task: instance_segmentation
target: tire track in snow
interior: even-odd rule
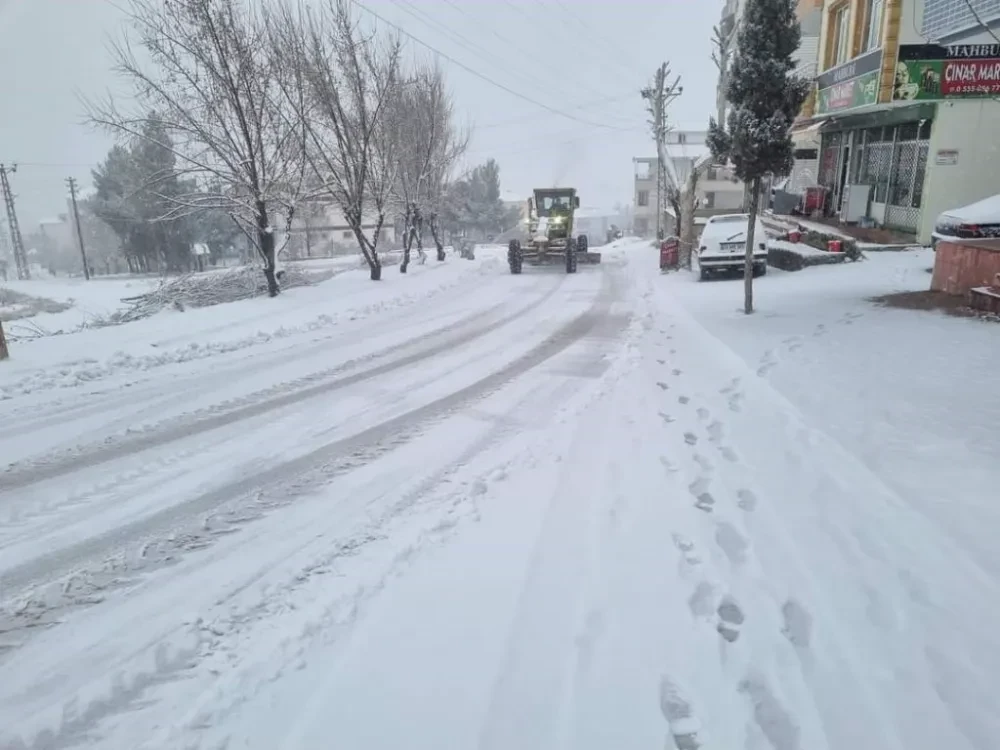
[[[219,363],[207,375],[202,369],[169,381],[171,387],[184,386],[186,394],[209,392],[220,387],[226,387],[247,364],[248,357],[252,357],[253,367],[282,366],[314,356],[319,352],[333,348],[340,342],[348,342],[365,336],[370,328],[391,329],[394,333],[421,326],[432,326],[419,337],[428,338],[469,325],[469,321],[461,321],[437,328],[432,327],[437,317],[455,317],[454,311],[421,319],[413,315],[412,304],[429,302],[432,296],[407,298],[407,303],[393,308],[384,315],[368,314],[351,309],[347,311],[351,316],[348,320],[330,319],[336,330],[318,337],[309,335],[312,331],[304,331],[300,335],[308,338],[304,345],[289,336],[288,344],[275,351],[264,353],[242,349],[218,354]],[[77,420],[94,415],[107,413],[111,407],[121,407],[122,386],[93,391],[88,390],[84,402],[77,394],[70,399],[62,397],[39,404],[21,405],[19,399],[3,418],[18,435],[66,423],[67,418]],[[151,402],[143,411],[131,414],[123,422],[135,423],[139,417],[177,398],[162,395],[163,382],[157,375],[151,385],[145,381],[126,383],[130,403],[142,398],[150,398]],[[474,284],[466,284],[441,304],[449,306],[482,289]],[[355,364],[389,354],[394,347],[387,347],[356,359]],[[481,316],[493,315],[506,305],[502,302],[484,309]],[[452,287],[442,287],[439,292],[454,291]]]
[[[171,467],[186,466],[189,460],[198,458],[206,450],[225,438],[223,434],[216,440],[196,440],[198,432],[188,436],[169,451],[153,451],[147,461],[133,462],[126,469],[108,473],[92,483],[82,483],[67,496],[57,493],[44,492],[44,485],[31,489],[25,503],[17,496],[12,496],[10,505],[0,504],[0,520],[3,530],[0,534],[0,548],[16,543],[38,530],[29,522],[50,517],[61,512],[86,505],[96,498],[102,498],[117,490],[121,493],[144,492],[149,488],[151,481]],[[440,336],[469,326],[460,322],[438,330],[436,335]],[[393,398],[382,403],[390,412],[397,399]],[[227,405],[246,403],[248,399],[232,399]],[[123,437],[143,433],[136,429],[130,429]],[[190,413],[177,418],[181,423],[192,417]],[[379,353],[392,353],[400,350],[386,349]],[[285,385],[277,385],[273,390],[280,390]],[[221,406],[215,404],[207,413]],[[402,351],[413,347],[403,346]]]
[[[5,571],[2,581],[7,596],[39,584],[59,579],[96,558],[104,558],[117,551],[144,540],[165,539],[187,520],[218,512],[232,502],[243,509],[247,497],[282,489],[297,494],[328,482],[336,476],[364,465],[413,440],[429,426],[493,392],[557,355],[600,325],[625,324],[608,315],[619,284],[605,270],[602,288],[591,307],[519,358],[489,375],[446,396],[349,437],[332,442],[295,459],[176,504],[145,518],[126,524],[67,547],[47,553]]]
[[[17,489],[63,476],[81,468],[89,468],[254,417],[385,374],[404,368],[448,351],[485,335],[523,317],[549,300],[560,288],[566,277],[559,277],[560,281],[539,298],[508,316],[484,326],[478,326],[434,345],[374,367],[348,375],[342,375],[360,364],[389,354],[402,347],[395,347],[315,373],[295,381],[286,382],[236,400],[222,403],[151,426],[140,433],[108,438],[104,442],[82,446],[59,455],[27,461],[9,466],[0,477],[0,491]]]
[[[318,639],[328,643],[348,638],[370,602],[427,549],[449,542],[461,525],[478,519],[478,501],[489,481],[503,481],[503,469],[516,458],[501,462],[449,490],[444,484],[463,467],[518,432],[524,422],[515,416],[521,412],[536,417],[538,411],[558,406],[557,384],[545,381],[511,404],[505,417],[491,419],[488,428],[462,452],[428,471],[404,481],[402,494],[387,503],[386,480],[379,474],[351,493],[351,501],[365,521],[345,528],[343,515],[330,514],[319,526],[313,522],[286,531],[278,544],[268,546],[257,559],[249,577],[234,583],[221,597],[212,596],[213,606],[192,623],[179,616],[166,630],[151,634],[145,650],[157,654],[150,666],[118,679],[107,697],[92,699],[76,721],[64,722],[48,739],[69,746],[97,733],[101,722],[128,710],[158,684],[183,678],[189,684],[184,705],[170,704],[170,714],[148,741],[152,747],[193,747],[205,730],[216,727],[254,695],[246,686],[268,684],[297,668]],[[374,556],[383,562],[372,570],[364,565],[360,580],[350,580],[343,592],[330,600],[315,587],[348,558],[369,554],[376,546],[390,551]],[[293,618],[297,637],[290,637],[286,627],[266,629],[261,638],[279,638],[271,657],[257,664],[260,648],[248,652],[245,645],[260,625],[271,618],[288,616],[290,612],[309,611],[317,596],[325,601],[315,617]],[[174,593],[183,597],[184,577],[142,591],[133,596],[167,598],[158,605],[171,610]],[[263,579],[277,569],[300,570],[291,580],[265,585]],[[413,515],[426,516],[419,533],[408,532],[400,545],[399,532]],[[254,585],[267,592],[267,597],[241,596]],[[252,537],[228,555],[255,548]],[[297,569],[295,559],[310,560],[306,568]],[[201,568],[186,572],[188,577],[203,575]],[[290,498],[273,498],[278,505],[294,501]],[[427,494],[437,488],[443,489],[428,500]],[[130,660],[140,665],[141,653]],[[108,677],[97,673],[97,681]]]

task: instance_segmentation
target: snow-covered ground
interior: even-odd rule
[[[508,275],[501,247],[374,284],[350,273],[286,295],[32,342],[1,368],[0,452],[11,462],[0,482],[0,748],[541,748],[745,748],[764,750],[987,750],[1000,734],[996,698],[1000,565],[996,545],[1000,405],[996,324],[875,307],[871,295],[927,287],[927,253],[884,253],[862,263],[772,273],[756,282],[758,315],[740,315],[742,284],[658,273],[656,249],[639,240],[606,246],[604,263],[568,277],[555,268]],[[189,349],[194,342],[211,352],[138,367],[107,364]],[[89,358],[106,368],[80,377]]]

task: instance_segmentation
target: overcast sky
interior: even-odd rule
[[[715,72],[710,57],[711,28],[720,15],[722,0],[361,0],[365,5],[447,56],[482,75],[483,79],[442,58],[461,121],[475,127],[468,158],[476,163],[492,156],[499,160],[503,190],[527,196],[532,188],[558,184],[578,187],[583,205],[603,207],[631,201],[632,157],[654,154],[638,92],[663,60],[683,79],[684,95],[672,105],[672,120],[677,128],[704,129],[713,107]],[[23,232],[34,231],[39,220],[65,211],[65,178],[72,175],[89,189],[91,167],[103,158],[112,141],[84,124],[79,96],[95,96],[120,85],[109,70],[106,38],[121,31],[124,0],[0,0],[0,162],[21,164],[13,180]],[[546,103],[566,116],[544,110],[524,98]]]

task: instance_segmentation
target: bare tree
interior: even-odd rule
[[[392,106],[399,97],[401,42],[365,32],[352,17],[347,0],[329,0],[317,9],[285,7],[271,15],[272,44],[286,61],[282,67],[292,66],[303,73],[305,97],[291,96],[286,103],[306,132],[305,162],[309,182],[316,186],[312,195],[329,198],[342,212],[370,268],[372,281],[381,279],[382,265],[377,248],[397,179],[398,166],[395,151],[398,127]],[[366,230],[366,218],[372,220]]]
[[[650,85],[640,91],[641,95],[646,102],[647,111],[650,117],[648,123],[657,146],[658,168],[658,193],[663,195],[674,211],[675,229],[679,237],[680,256],[679,261],[682,266],[690,268],[695,241],[695,217],[697,188],[700,178],[712,163],[710,157],[695,161],[685,175],[680,175],[666,148],[667,135],[671,130],[668,111],[670,104],[683,93],[679,75],[670,83],[670,67],[664,62],[657,70]],[[658,212],[662,212],[663,207],[658,205]],[[658,214],[658,224],[662,217]]]
[[[277,296],[275,216],[282,216],[289,229],[303,181],[305,136],[303,124],[282,106],[300,77],[295,69],[279,67],[281,60],[270,53],[265,15],[256,4],[238,0],[125,0],[131,29],[122,41],[112,44],[116,70],[134,86],[138,113],[153,112],[174,141],[165,145],[177,156],[181,174],[195,177],[202,185],[197,192],[169,196],[174,208],[169,218],[209,209],[225,210],[246,235],[261,258],[270,296]],[[150,115],[122,112],[110,98],[105,103],[89,105],[91,120],[120,134],[142,138]],[[141,65],[134,52],[135,44],[144,49],[152,66]]]
[[[403,210],[404,226],[404,255],[400,270],[405,273],[409,263],[411,246],[415,242],[423,260],[423,228],[426,221],[434,238],[438,261],[445,260],[443,240],[438,219],[448,182],[455,164],[467,148],[468,134],[460,133],[454,124],[452,98],[446,87],[443,74],[439,66],[420,68],[412,78],[399,88],[399,96],[394,108],[396,113],[399,168],[395,190],[397,199]]]

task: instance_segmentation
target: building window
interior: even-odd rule
[[[343,231],[342,236],[343,239],[350,239],[353,237],[353,233],[350,231]]]
[[[708,181],[715,181],[719,178],[718,169],[715,167],[709,167],[707,170],[707,174],[706,176]]]
[[[635,163],[635,178],[638,180],[646,180],[651,179],[651,164],[647,161],[639,161]]]
[[[932,43],[938,42],[942,36],[979,26],[976,16],[984,23],[989,23],[1000,18],[1000,7],[995,0],[924,0],[924,9],[922,23],[922,35]]]
[[[687,142],[686,137],[686,133],[680,132],[678,133],[677,134],[677,143],[680,144],[684,144]]]
[[[647,207],[649,204],[649,191],[644,190],[640,190],[637,194],[637,205],[641,207]]]
[[[867,0],[866,14],[865,19],[865,32],[863,36],[863,45],[862,52],[867,52],[875,49],[881,46],[884,0]]]
[[[708,209],[715,208],[716,196],[715,192],[707,191],[704,195],[703,203],[703,207]]]
[[[849,39],[850,35],[850,10],[849,6],[845,4],[834,11],[833,22],[832,28],[833,32],[834,47],[833,66],[839,65],[847,61],[850,57]]]

